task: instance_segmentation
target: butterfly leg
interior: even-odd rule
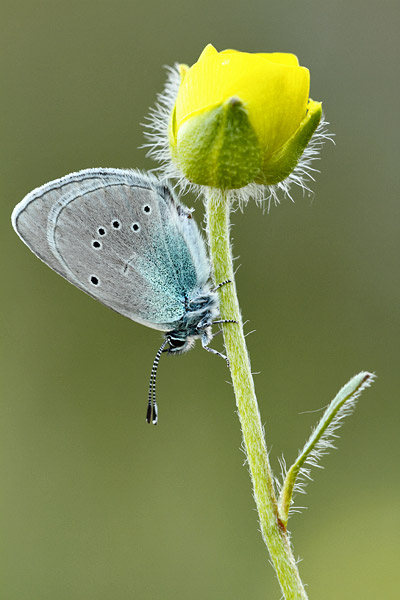
[[[216,291],[223,286],[229,283],[231,283],[231,280],[227,279],[229,280],[226,280],[218,284],[212,291],[214,292]]]
[[[228,359],[225,355],[214,349],[209,347],[208,344],[210,340],[209,336],[208,336],[205,332],[201,338],[202,344],[202,345],[205,350],[222,358],[226,361],[228,367],[229,369],[230,364]]]
[[[213,322],[212,324],[234,323],[238,324],[238,321],[231,319],[222,319],[214,321]],[[213,290],[213,292],[215,292],[220,288],[225,285],[231,283],[231,280],[228,279],[218,284]]]
[[[230,323],[234,323],[238,324],[238,321],[231,319],[220,319],[222,320],[217,320],[212,323],[213,325],[216,324]]]
[[[216,324],[225,323],[238,323],[238,321],[234,320],[227,319],[225,320],[218,320],[213,322],[212,325]],[[210,340],[214,339],[217,336],[223,333],[223,329],[221,327],[217,332],[212,334],[210,338]]]

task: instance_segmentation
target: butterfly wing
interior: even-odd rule
[[[209,275],[209,269],[203,242],[190,212],[177,204],[170,189],[154,177],[134,171],[115,169],[87,169],[64,177],[44,185],[31,192],[14,210],[12,220],[16,232],[34,253],[50,267],[79,288],[121,314],[153,328],[166,331],[173,329],[185,312],[185,299],[195,289],[203,286]]]

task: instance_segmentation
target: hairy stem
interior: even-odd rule
[[[224,324],[223,328],[226,351],[230,362],[231,375],[253,488],[263,538],[268,548],[285,600],[303,600],[307,598],[291,549],[285,526],[279,521],[277,502],[264,434],[257,402],[236,291],[229,234],[230,220],[230,207],[228,199],[222,191],[212,190],[208,195],[206,206],[207,229],[211,260],[216,284],[229,279],[232,283],[219,288],[221,319],[235,319],[239,324]]]

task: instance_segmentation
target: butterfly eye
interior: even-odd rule
[[[131,225],[131,229],[135,232],[136,232],[140,230],[140,226],[139,223],[134,223]]]
[[[92,243],[92,247],[96,249],[100,249],[102,246],[101,242],[100,242],[97,240],[93,240]]]
[[[143,212],[149,214],[151,211],[151,207],[148,205],[144,205],[143,208]]]
[[[90,282],[95,286],[99,285],[99,280],[96,276],[92,275],[90,278]]]
[[[112,227],[115,229],[119,229],[121,224],[120,223],[118,220],[114,220],[113,222],[112,220]]]
[[[99,227],[97,231],[100,236],[104,236],[106,235],[106,231],[104,227]]]

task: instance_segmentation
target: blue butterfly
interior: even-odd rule
[[[12,214],[13,227],[25,244],[47,265],[83,291],[119,313],[143,325],[165,332],[165,338],[155,357],[151,371],[146,421],[156,424],[159,419],[155,393],[157,368],[162,352],[181,353],[190,349],[198,337],[201,341],[203,348],[226,359],[224,355],[208,346],[212,338],[212,324],[236,321],[218,319],[219,309],[217,289],[227,281],[212,289],[210,282],[210,266],[203,239],[189,209],[179,205],[170,186],[151,175],[132,170],[93,168],[70,174],[46,184],[32,191],[16,206]]]

